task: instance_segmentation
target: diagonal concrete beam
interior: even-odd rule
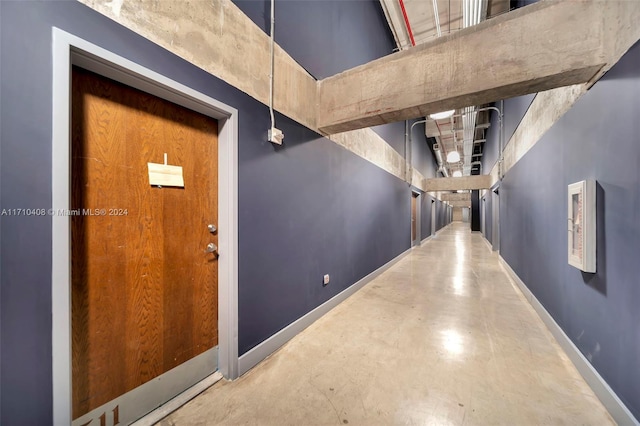
[[[321,132],[329,134],[422,116],[439,111],[491,102],[497,100],[579,83],[590,82],[610,62],[619,59],[611,57],[610,48],[617,41],[628,10],[640,9],[639,1],[541,1],[423,45],[390,55],[323,80],[318,85],[318,126]]]

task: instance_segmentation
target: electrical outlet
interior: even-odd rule
[[[275,144],[281,145],[284,138],[284,135],[282,131],[274,127],[272,127],[268,132],[268,141]]]
[[[325,286],[329,284],[330,280],[330,276],[329,274],[325,274],[323,278],[323,286]]]

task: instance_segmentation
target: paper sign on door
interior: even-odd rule
[[[154,163],[148,163],[149,181],[150,185],[180,187],[184,187],[183,170],[182,166],[177,166]]]

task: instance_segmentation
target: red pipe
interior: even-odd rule
[[[403,0],[399,0],[399,4],[401,8],[403,15],[405,23],[410,39],[412,46],[416,45],[412,30],[409,21]]]

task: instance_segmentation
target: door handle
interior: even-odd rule
[[[217,247],[214,243],[209,243],[206,248],[206,252],[209,253],[214,253],[216,252],[218,248]]]

